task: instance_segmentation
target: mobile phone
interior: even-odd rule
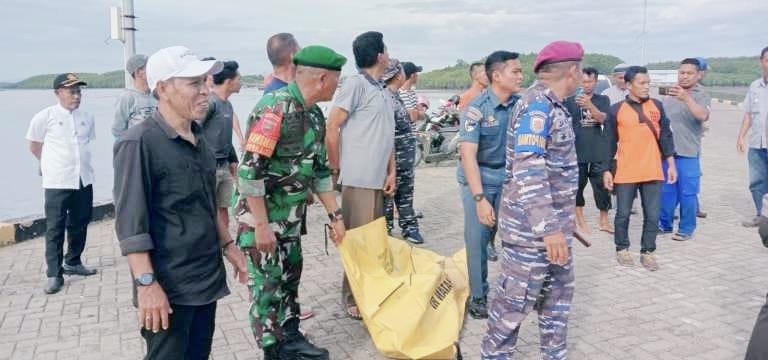
[[[574,96],[578,97],[579,96],[583,95],[584,93],[584,88],[582,87],[578,87],[576,90],[576,92]]]
[[[659,95],[668,95],[670,87],[668,86],[660,86],[658,90]]]

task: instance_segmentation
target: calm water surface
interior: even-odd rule
[[[28,150],[28,142],[25,137],[29,123],[33,115],[44,108],[57,102],[52,90],[0,90],[0,107],[6,112],[0,118],[0,183],[0,221],[43,214],[43,191],[38,173],[37,161]],[[114,105],[122,89],[84,89],[81,109],[89,112],[95,116],[97,137],[92,147],[96,180],[94,186],[94,202],[109,201],[112,197],[111,193],[113,180],[112,157],[112,147],[114,143],[110,130],[114,112]],[[239,118],[244,121],[252,108],[261,96],[261,92],[255,89],[244,89],[241,93],[233,95],[230,99]],[[434,107],[440,100],[449,98],[453,93],[437,91],[418,92],[425,95]]]

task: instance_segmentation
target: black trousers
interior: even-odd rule
[[[606,211],[611,209],[611,197],[609,192],[604,187],[602,174],[597,171],[599,168],[600,163],[592,162],[580,162],[578,165],[579,169],[578,188],[576,200],[576,206],[581,207],[585,206],[584,191],[588,181],[591,185],[596,206],[600,210]]]
[[[144,328],[141,329],[141,336],[145,339],[147,347],[147,353],[144,359],[149,360],[159,359],[164,360],[184,360],[209,359],[215,326],[215,318],[217,303],[213,303],[201,306],[171,305],[173,313],[169,315],[169,330],[161,330],[155,333]]]
[[[92,216],[93,190],[91,185],[83,187],[81,181],[79,189],[45,189],[46,242],[46,249],[47,277],[59,277],[63,275],[62,261],[73,266],[82,264],[81,255],[85,246],[88,225]],[[67,234],[68,246],[66,256],[63,253],[65,230]]]
[[[768,296],[767,299],[766,304],[764,304],[759,313],[748,345],[745,360],[761,360],[768,359]]]
[[[629,222],[632,206],[637,193],[639,190],[642,203],[643,217],[643,223],[641,241],[641,253],[652,252],[656,250],[656,239],[658,227],[658,222],[660,211],[662,181],[652,181],[651,182],[624,184],[615,184],[614,188],[617,196],[616,214],[614,223],[615,227],[614,239],[617,251],[628,249],[630,245],[628,233]]]

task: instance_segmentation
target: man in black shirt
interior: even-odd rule
[[[598,171],[602,163],[611,162],[611,153],[607,139],[602,134],[602,124],[610,110],[610,99],[604,95],[594,94],[593,90],[597,82],[598,70],[587,66],[583,71],[583,92],[566,100],[565,104],[572,116],[579,170],[579,179],[576,203],[576,225],[582,232],[591,233],[585,221],[583,210],[585,205],[584,192],[588,179],[591,184],[596,205],[600,211],[600,230],[613,233],[613,228],[608,219],[608,211],[611,207],[611,200],[609,192],[603,187],[602,176]]]
[[[137,304],[142,336],[148,345],[145,359],[207,359],[210,352],[215,323],[216,301],[229,293],[222,254],[233,264],[241,282],[247,282],[245,258],[230,239],[218,233],[215,200],[216,160],[202,135],[202,128],[194,121],[205,116],[208,108],[208,90],[205,77],[222,69],[221,62],[201,61],[185,47],[176,46],[162,49],[150,57],[147,64],[147,74],[150,89],[158,101],[158,108],[150,118],[126,131],[114,147],[116,231],[122,253],[126,255],[134,280],[135,300]]]
[[[229,60],[222,62],[223,66],[222,70],[211,77],[213,85],[208,100],[208,108],[207,115],[198,122],[202,125],[204,138],[209,148],[213,153],[216,161],[215,201],[217,209],[218,222],[221,226],[219,230],[220,235],[226,240],[232,240],[229,231],[229,210],[234,191],[234,181],[238,164],[238,158],[232,142],[233,132],[233,122],[236,118],[232,105],[228,99],[231,95],[240,91],[241,85],[238,62]]]

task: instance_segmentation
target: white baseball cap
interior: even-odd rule
[[[222,70],[223,64],[219,61],[214,60],[202,61],[186,47],[182,46],[172,46],[160,50],[150,56],[147,62],[146,69],[147,78],[150,91],[154,91],[158,81],[163,81],[177,77],[196,77],[208,74],[216,74]]]

